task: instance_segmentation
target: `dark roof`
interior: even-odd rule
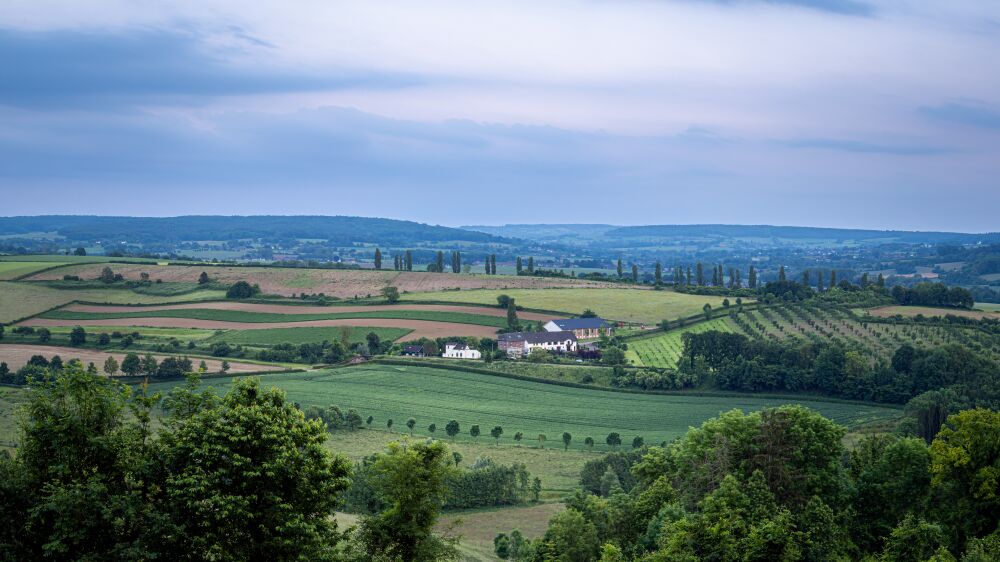
[[[452,342],[446,342],[445,346],[446,350],[449,347],[459,350],[469,349],[468,345],[464,343]]]
[[[536,344],[547,343],[556,343],[568,340],[575,340],[577,339],[574,333],[570,331],[558,331],[554,332],[517,332],[502,334],[497,338],[501,341],[513,342],[511,341],[525,341]]]
[[[563,330],[592,329],[600,329],[610,327],[610,324],[600,317],[591,317],[587,318],[557,319],[552,320],[557,326]]]
[[[406,345],[408,346],[404,346],[403,351],[409,353],[419,352],[423,352],[423,346],[419,345]]]

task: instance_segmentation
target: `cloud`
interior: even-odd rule
[[[902,145],[882,144],[855,140],[820,138],[804,138],[778,141],[780,145],[790,148],[831,150],[867,154],[880,154],[904,156],[919,156],[936,155],[953,153],[954,149],[937,146],[925,145]]]
[[[757,3],[798,7],[845,15],[860,16],[871,16],[875,14],[874,6],[866,2],[855,0],[707,0],[715,3],[726,4],[744,4]]]
[[[195,102],[206,97],[316,91],[357,88],[402,88],[419,82],[414,76],[340,68],[322,72],[302,70],[268,61],[270,45],[235,26],[223,29],[225,46],[208,43],[219,40],[193,29],[146,29],[111,31],[66,30],[32,31],[0,29],[0,65],[4,74],[0,87],[0,104],[25,107],[65,107],[111,104],[127,105],[136,103]]]
[[[981,103],[960,103],[954,102],[935,106],[927,106],[918,108],[918,113],[929,118],[969,126],[990,129],[1000,129],[1000,109]]]

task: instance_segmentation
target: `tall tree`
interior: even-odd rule
[[[748,284],[749,288],[753,289],[757,289],[757,273],[755,268],[752,264],[749,268],[748,279]]]
[[[503,433],[503,428],[499,425],[494,427],[491,431],[491,435],[495,440],[497,446],[499,446],[499,440]]]
[[[639,278],[639,272],[638,267],[636,264],[632,264],[632,280],[633,284],[638,284]]]
[[[703,267],[703,265],[700,261],[696,265],[696,282],[698,286],[704,286],[705,282]],[[689,278],[690,281],[690,275]]]
[[[374,265],[376,270],[380,270],[382,266],[382,255],[380,249],[376,246],[374,257]]]
[[[655,284],[658,286],[662,285],[662,266],[659,260],[655,263],[654,276],[655,280]]]
[[[617,261],[617,275],[619,279],[622,278],[623,274],[623,266],[622,259],[619,257]]]
[[[490,256],[487,256],[485,260],[484,267],[484,271],[487,275],[491,274]]]
[[[786,282],[786,278],[785,269],[783,265],[779,267],[779,282]]]
[[[811,285],[810,274],[810,270],[806,269],[802,271],[802,284],[806,287],[812,286]]]
[[[444,267],[444,258],[443,251],[439,250],[436,255],[436,264],[438,273],[444,273],[443,265]]]
[[[519,255],[516,259],[516,274],[521,276],[522,272],[522,260],[520,256]]]
[[[408,272],[413,270],[412,251],[409,249],[405,251],[405,268]]]
[[[687,267],[686,276],[686,286],[691,286],[692,284],[692,272],[690,266]]]
[[[113,355],[109,355],[104,363],[103,369],[104,373],[110,376],[114,376],[118,372],[119,366],[117,361]]]
[[[519,326],[519,323],[516,311],[515,301],[512,298],[507,301],[507,325],[508,329],[513,330],[517,330]]]
[[[527,265],[527,269],[529,274],[534,274],[535,269],[534,266],[534,260],[533,256],[529,256],[528,259]]]
[[[824,281],[825,273],[821,270],[817,270],[817,292],[823,292],[824,288]]]
[[[562,441],[564,444],[564,451],[567,450],[572,440],[572,435],[568,432],[564,432],[562,435]]]
[[[491,254],[490,259],[491,274],[495,275],[497,274],[496,263],[496,254]]]
[[[837,273],[835,269],[834,269],[830,271],[830,288],[833,288],[837,286]]]

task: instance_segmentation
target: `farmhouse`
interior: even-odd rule
[[[407,345],[403,347],[402,354],[403,356],[420,357],[425,357],[425,352],[423,346],[419,345]]]
[[[451,342],[447,342],[442,356],[446,358],[475,359],[481,359],[481,354],[479,350],[474,349],[463,343]]]
[[[577,344],[577,337],[572,331],[558,331],[556,332],[519,332],[500,334],[498,338],[498,345],[499,349],[506,352],[509,357],[516,358],[526,356],[534,349],[543,349],[555,352],[571,352],[576,350]]]
[[[613,329],[612,325],[601,318],[597,317],[591,317],[587,318],[555,319],[550,321],[544,325],[544,329],[548,332],[572,331],[578,339],[586,339],[597,338],[603,335],[611,335]]]

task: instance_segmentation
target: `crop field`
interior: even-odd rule
[[[1000,303],[976,303],[975,308],[985,311],[992,312],[1000,312]]]
[[[515,432],[523,432],[526,440],[537,442],[540,434],[547,435],[548,447],[561,447],[560,437],[565,430],[574,436],[573,447],[582,448],[585,436],[593,437],[601,449],[607,449],[604,438],[611,432],[619,432],[626,443],[638,434],[648,442],[671,440],[683,434],[689,428],[730,409],[754,410],[789,403],[788,399],[753,396],[716,396],[635,394],[576,388],[502,378],[497,376],[424,367],[379,365],[375,364],[307,372],[264,376],[262,382],[285,390],[290,400],[303,404],[357,409],[363,417],[373,416],[376,424],[384,428],[390,418],[399,426],[412,416],[421,428],[436,422],[440,434],[449,420],[456,419],[462,426],[462,440],[490,443],[489,430],[497,424],[505,428],[501,443],[512,444]],[[826,416],[848,426],[898,416],[897,409],[804,399],[794,401],[814,409]],[[476,439],[469,436],[469,427],[478,423],[484,435]],[[227,383],[221,378],[210,382],[222,392]],[[156,383],[153,390],[164,390],[173,383]]]
[[[48,268],[63,265],[63,263],[56,262],[34,261],[0,261],[0,280],[10,280]]]
[[[668,290],[658,291],[643,289],[607,288],[575,289],[506,290],[469,290],[403,295],[403,300],[420,300],[480,304],[496,304],[497,297],[502,294],[512,297],[519,306],[578,314],[589,308],[604,318],[619,321],[654,324],[664,319],[673,320],[698,314],[706,303],[715,308],[721,307],[723,298],[679,293]]]
[[[150,278],[170,282],[195,283],[204,270],[213,280],[228,285],[242,280],[258,284],[265,294],[290,296],[304,292],[342,298],[351,298],[377,295],[382,288],[388,285],[396,286],[401,293],[426,292],[450,290],[567,287],[600,287],[608,284],[572,279],[558,279],[496,275],[437,273],[363,269],[355,270],[224,266],[207,264],[177,265],[109,264],[113,271],[122,275],[127,280],[139,280],[142,273],[148,273]],[[32,276],[30,280],[59,280],[66,274],[76,275],[85,280],[97,279],[106,263],[69,266]]]
[[[200,290],[194,293],[172,296],[138,294],[125,288],[103,289],[92,289],[77,291],[70,291],[51,288],[34,283],[19,283],[0,281],[0,322],[10,322],[60,306],[76,300],[114,304],[152,304],[205,299],[218,299],[224,297],[224,291],[214,290]]]
[[[627,357],[634,365],[641,366],[676,368],[683,351],[683,333],[701,333],[713,330],[728,332],[738,331],[735,325],[727,318],[716,318],[709,321],[705,321],[669,331],[652,337],[630,340],[628,344]]]
[[[748,311],[731,320],[749,337],[778,339],[792,337],[814,341],[838,342],[842,345],[863,351],[871,357],[889,357],[904,342],[915,346],[932,347],[952,343],[960,343],[975,352],[994,357],[1000,357],[1000,338],[973,328],[932,326],[913,324],[898,324],[865,321],[863,317],[859,318],[844,309],[813,306],[802,304],[787,304]]]
[[[32,356],[39,355],[49,359],[57,355],[64,361],[75,358],[79,359],[85,364],[92,362],[100,369],[107,357],[112,355],[120,363],[124,358],[126,351],[104,351],[92,349],[64,347],[49,345],[24,345],[12,343],[0,344],[0,361],[7,363],[10,370],[16,370],[25,365]],[[237,360],[229,360],[232,373],[256,373],[281,370],[285,367],[274,364],[259,362],[249,362]],[[204,358],[209,372],[217,372],[221,367],[221,359]],[[165,354],[155,353],[151,354],[159,361],[168,356],[185,356],[184,350],[177,350],[176,352]],[[196,356],[190,356],[196,369],[202,359]],[[144,351],[135,351],[141,355],[145,355]]]
[[[318,343],[324,341],[341,341],[341,329],[336,327],[304,327],[302,328],[282,328],[251,330],[230,330],[210,336],[206,343],[226,342],[225,343],[260,347],[284,343],[300,344],[307,343]],[[367,334],[376,333],[382,341],[394,341],[409,334],[412,330],[400,328],[369,327],[347,326],[349,343],[365,342]]]

